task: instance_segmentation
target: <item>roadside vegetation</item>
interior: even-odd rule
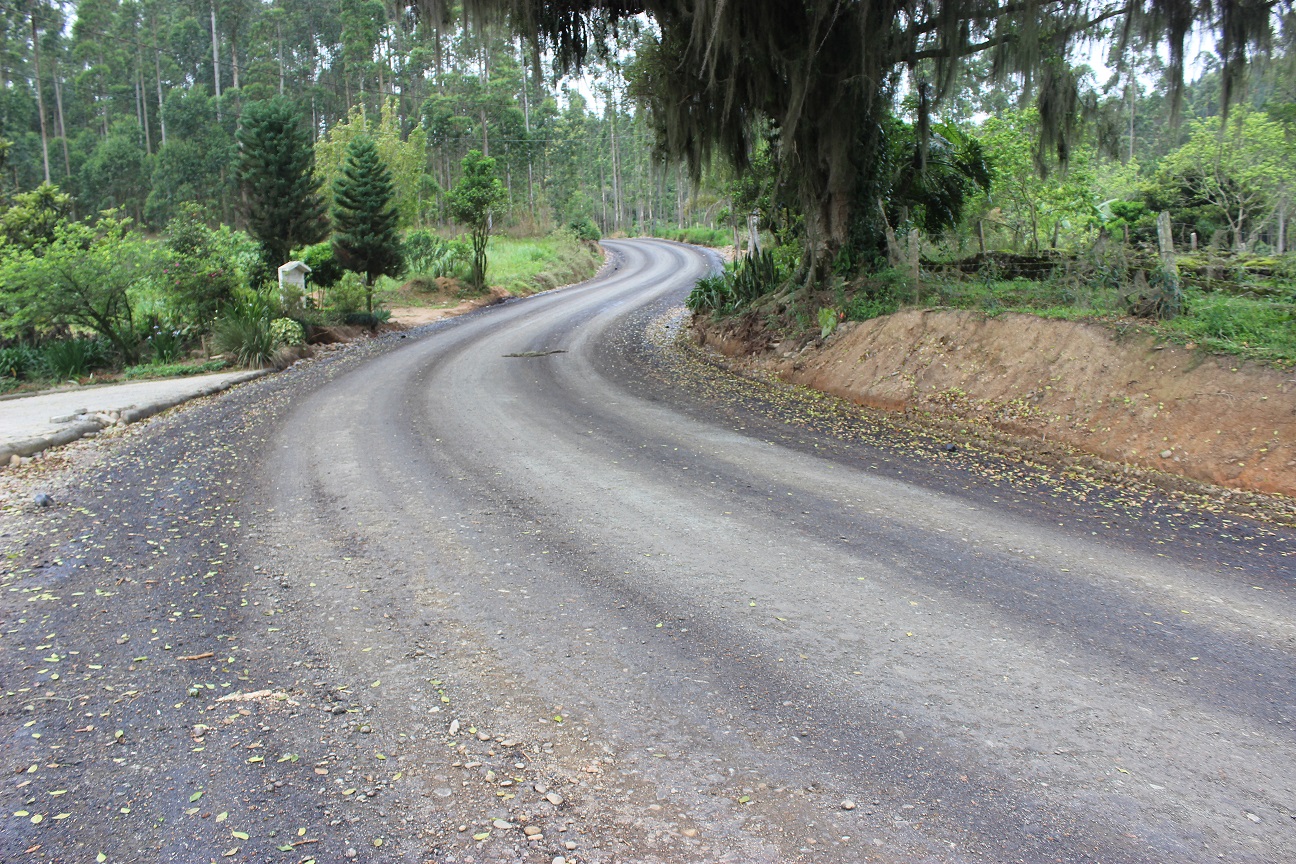
[[[829,336],[842,323],[915,305],[1014,311],[1153,329],[1164,338],[1284,365],[1296,362],[1289,222],[1296,193],[1296,25],[1276,12],[1212,18],[1206,7],[1127,22],[1126,37],[1079,24],[1082,3],[1067,1],[1040,12],[1012,4],[985,20],[978,6],[904,3],[894,33],[868,20],[868,4],[755,0],[741,14],[724,4],[652,0],[638,17],[624,3],[545,3],[545,12],[511,19],[532,29],[517,33],[484,13],[470,26],[460,4],[129,4],[37,1],[0,15],[0,46],[6,59],[0,130],[0,390],[217,363],[265,365],[298,357],[312,342],[344,338],[343,328],[381,328],[394,305],[448,305],[489,291],[528,293],[589,276],[600,237],[651,236],[733,250],[738,260],[725,273],[702,283],[688,302],[696,312],[747,317],[761,327],[808,339]],[[1218,39],[1198,81],[1183,82],[1183,63],[1164,65],[1195,18]],[[1067,50],[1076,39],[1109,39],[1122,57],[1105,80]],[[311,270],[304,289],[279,290],[276,269],[289,260],[302,260]],[[539,11],[534,2],[472,4]],[[591,86],[573,86],[578,67]]]
[[[1209,116],[1166,130],[1165,137],[1125,138],[1123,154],[1106,154],[1092,136],[1075,141],[1067,170],[1042,176],[1037,165],[1038,118],[1033,110],[1002,110],[997,117],[962,124],[979,154],[944,179],[962,185],[957,207],[942,206],[934,223],[930,190],[892,209],[884,242],[869,262],[854,261],[847,246],[825,277],[810,278],[797,223],[775,222],[762,234],[766,251],[758,257],[741,254],[723,273],[702,281],[687,302],[692,310],[718,318],[744,316],[767,330],[807,340],[829,336],[842,322],[865,320],[907,308],[967,308],[991,316],[1009,312],[1099,322],[1123,333],[1140,332],[1207,352],[1223,353],[1278,366],[1296,366],[1296,254],[1292,253],[1288,222],[1296,180],[1296,101],[1237,108],[1226,122],[1208,112],[1218,106],[1208,98],[1218,76],[1188,86],[1188,100]],[[750,179],[728,186],[735,200],[761,211],[763,198],[741,198],[751,189]],[[1163,253],[1156,219],[1166,213],[1170,256]],[[1148,95],[1138,110],[1156,111],[1158,98]],[[777,177],[767,177],[762,189],[777,196]]]

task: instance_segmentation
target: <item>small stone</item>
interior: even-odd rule
[[[369,734],[372,730],[370,726],[366,724],[359,727],[359,732],[363,734]]]
[[[555,856],[552,860],[551,864],[567,864],[565,856]]]
[[[534,791],[542,795],[546,794],[549,790],[549,786],[544,783],[536,783],[533,787]]]
[[[34,495],[33,502],[39,507],[48,507],[53,504],[53,500],[51,496],[43,492],[39,492]]]
[[[345,854],[346,858],[350,859],[354,859],[357,857],[358,853],[356,849],[352,847],[346,848]]]
[[[549,792],[544,796],[547,801],[555,807],[560,806],[565,802],[562,796],[555,792]]]
[[[482,731],[484,732],[478,732],[477,735],[478,740],[485,742],[491,740],[489,733]]]
[[[841,809],[849,811],[855,809],[857,805],[854,801],[849,800],[845,800],[841,802]]]
[[[19,467],[21,463],[21,457],[17,454],[12,454],[9,459],[9,465],[14,468]]]
[[[495,819],[492,824],[494,828],[501,830],[506,830],[515,827],[513,824],[503,819]]]
[[[958,449],[957,445],[951,443],[947,443],[943,448],[945,452],[950,453],[956,452]]]
[[[543,829],[535,825],[528,825],[523,829],[523,833],[529,837],[540,835],[543,833]]]
[[[460,723],[457,719],[453,719],[449,725],[448,734],[452,737],[458,734],[460,727]]]
[[[1261,822],[1261,818],[1257,815],[1248,811],[1245,816],[1251,821],[1255,823]]]
[[[507,738],[500,742],[500,746],[506,748],[513,748],[519,745],[515,739]]]
[[[1160,457],[1164,459],[1170,459],[1173,455],[1173,451],[1168,449],[1160,452]]]
[[[347,713],[347,707],[340,705],[336,705],[331,709],[331,713],[338,716],[343,715]]]
[[[566,850],[571,851],[575,850],[577,847],[577,842],[568,840],[570,841],[564,841],[563,845]]]

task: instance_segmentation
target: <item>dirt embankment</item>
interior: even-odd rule
[[[742,367],[772,371],[786,381],[818,389],[870,407],[979,422],[1009,434],[1059,442],[1112,461],[1144,466],[1232,488],[1296,496],[1296,374],[1159,343],[1144,334],[1121,340],[1101,325],[1041,319],[1017,314],[992,318],[966,311],[909,311],[843,327],[821,346],[768,345],[752,330],[701,322],[694,327],[697,341],[734,359]]]

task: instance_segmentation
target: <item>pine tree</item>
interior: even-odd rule
[[[335,228],[334,247],[337,258],[346,269],[361,274],[366,288],[367,311],[373,313],[373,281],[381,275],[396,276],[404,266],[396,228],[398,215],[394,206],[394,190],[390,171],[380,158],[375,142],[366,134],[353,139],[348,145],[341,173],[333,185],[334,208],[333,217]]]
[[[314,178],[314,155],[308,133],[292,103],[281,97],[272,100],[248,103],[242,114],[239,140],[238,176],[246,197],[249,228],[261,244],[266,265],[273,269],[286,262],[292,248],[319,242],[328,234],[327,216],[319,190],[319,181]]]

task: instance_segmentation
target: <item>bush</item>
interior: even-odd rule
[[[328,289],[339,281],[346,272],[336,260],[331,242],[325,241],[295,250],[292,254],[295,260],[300,260],[312,269],[308,277],[308,285]]]
[[[272,317],[272,305],[264,295],[254,295],[228,307],[216,321],[213,328],[214,343],[218,351],[230,355],[234,364],[248,368],[261,367],[271,364],[277,347],[271,325]]]
[[[790,276],[773,253],[764,249],[760,254],[741,259],[737,264],[727,266],[724,273],[700,279],[686,301],[686,305],[691,311],[733,312],[780,287]]]
[[[25,380],[39,376],[42,369],[42,361],[39,352],[29,346],[21,344],[6,348],[0,348],[0,378],[18,380]]]
[[[836,330],[839,319],[839,315],[838,311],[830,307],[820,307],[818,314],[818,322],[820,326],[820,338],[825,339],[829,336]]]
[[[305,332],[302,324],[293,319],[284,317],[275,319],[270,326],[272,337],[277,346],[297,346],[305,343]]]
[[[156,364],[172,364],[183,355],[188,335],[187,328],[172,326],[155,318],[149,323],[144,336],[144,341],[151,355],[152,362]]]
[[[372,312],[362,311],[354,312],[346,315],[343,320],[345,324],[353,326],[360,326],[373,329],[390,319],[391,314],[390,310],[382,309],[376,309]]]
[[[366,292],[359,276],[352,272],[346,272],[342,278],[334,285],[328,295],[330,309],[340,318],[363,309],[366,303]]]
[[[597,225],[588,217],[580,217],[569,222],[567,227],[577,239],[584,241],[597,241],[601,239],[601,233]]]
[[[76,338],[47,343],[41,350],[41,359],[44,370],[49,377],[59,380],[69,380],[79,378],[97,369],[103,368],[111,364],[112,352],[104,340],[88,338]]]
[[[894,313],[899,309],[901,295],[910,290],[910,281],[907,275],[897,269],[885,269],[869,277],[856,288],[844,305],[844,312],[847,320],[862,321]]]
[[[452,276],[470,261],[472,249],[468,244],[460,240],[446,240],[430,231],[419,229],[407,233],[402,243],[402,251],[405,262],[405,272],[410,275],[436,278]]]
[[[205,326],[217,313],[221,307],[231,302],[235,292],[242,284],[243,276],[233,258],[230,237],[207,227],[203,211],[191,202],[181,206],[181,212],[167,224],[165,244],[169,253],[161,266],[161,278],[176,312],[192,323]]]

